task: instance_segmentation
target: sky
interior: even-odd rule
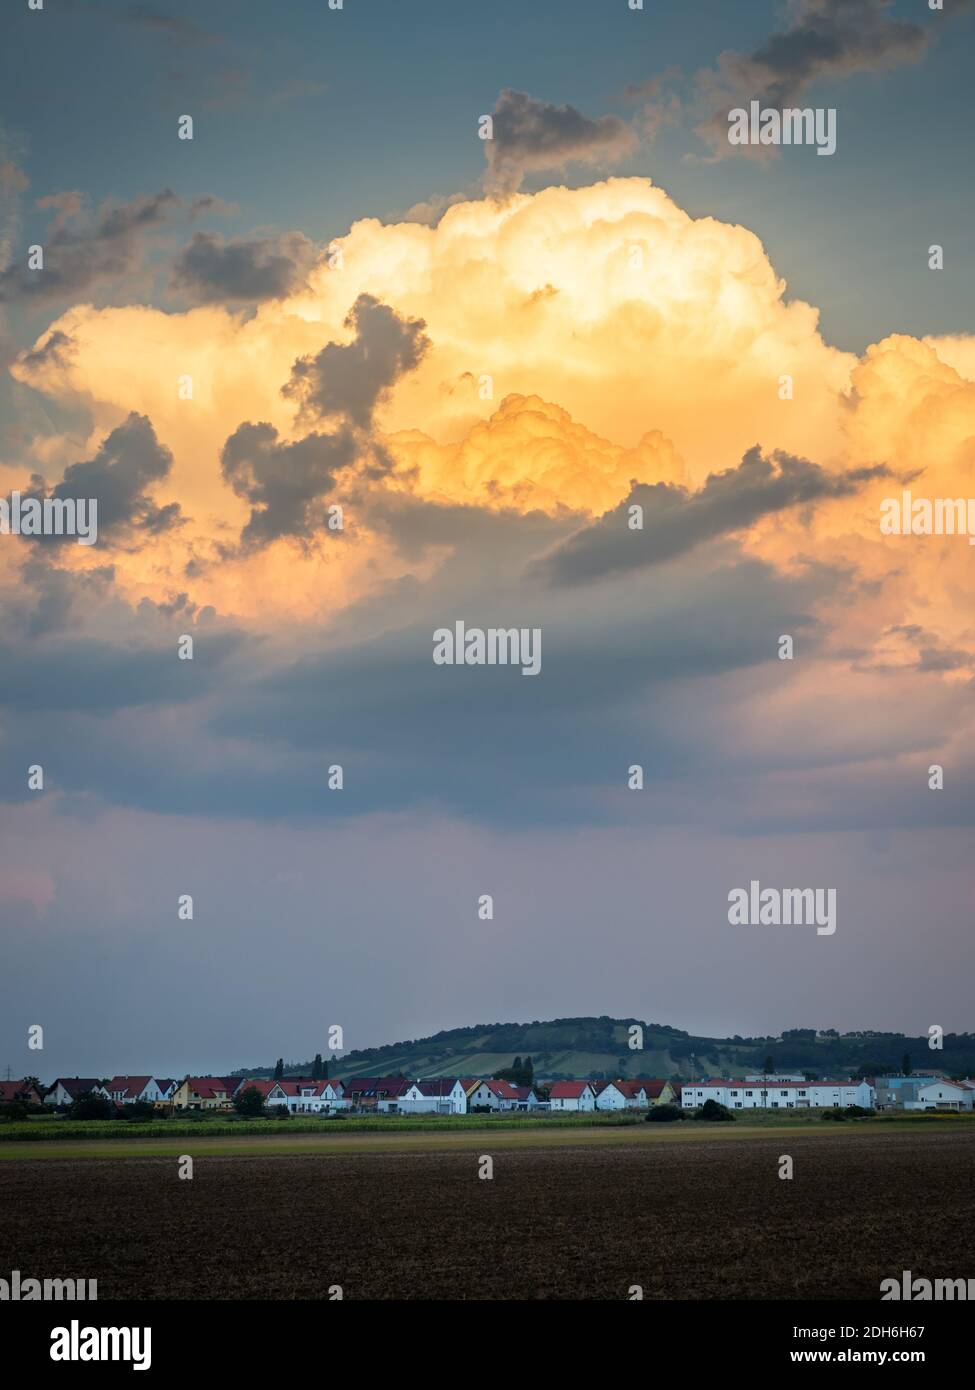
[[[975,498],[975,262],[970,142],[975,5],[958,0],[793,0],[793,4],[604,0],[375,0],[134,4],[118,0],[16,0],[0,22],[0,498],[96,499],[98,540],[0,534],[0,1066],[16,1075],[198,1074],[322,1052],[335,1024],[353,1049],[483,1022],[610,1013],[713,1035],[771,1035],[787,1027],[970,1030],[973,783],[973,552],[963,535],[885,533],[886,500]],[[730,923],[729,893],[750,885],[836,892],[836,928]],[[436,662],[436,632],[456,626],[538,631],[541,668]],[[729,141],[729,111],[832,111],[836,149]]]

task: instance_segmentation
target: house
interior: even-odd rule
[[[751,1082],[731,1079],[715,1080],[684,1083],[681,1092],[681,1108],[691,1109],[700,1108],[709,1098],[730,1109],[790,1109],[841,1108],[852,1105],[873,1109],[875,1102],[875,1089],[868,1081],[823,1080],[818,1082],[776,1083]]]
[[[555,1082],[550,1089],[550,1107],[553,1112],[578,1111],[594,1111],[596,1098],[592,1083],[581,1080]]]
[[[373,1077],[355,1079],[345,1084],[344,1096],[352,1107],[362,1110],[377,1110],[384,1113],[394,1113],[398,1110],[399,1102],[411,1084],[403,1077]]]
[[[513,1086],[512,1089],[515,1094],[516,1102],[511,1108],[518,1110],[537,1110],[543,1105],[533,1087],[525,1086]]]
[[[31,1105],[38,1105],[43,1102],[43,1098],[35,1083],[24,1080],[12,1081],[0,1081],[0,1104],[21,1103]]]
[[[487,1081],[474,1078],[461,1078],[461,1084],[465,1091],[467,1106],[467,1114],[485,1110],[495,1111],[501,1109],[500,1098],[492,1088]]]
[[[648,1108],[655,1105],[679,1104],[679,1087],[666,1080],[657,1078],[637,1079],[631,1084],[641,1087],[645,1096],[645,1103]]]
[[[972,1110],[975,1106],[975,1083],[969,1080],[949,1081],[938,1080],[919,1087],[916,1099],[904,1102],[904,1109],[909,1110],[927,1110],[950,1111]]]
[[[399,1108],[402,1113],[463,1114],[467,1112],[467,1094],[459,1078],[432,1078],[411,1083],[400,1099]]]
[[[270,1094],[279,1083],[273,1079],[245,1077],[240,1079],[233,1092],[232,1100],[236,1101],[247,1089],[256,1089],[266,1105],[274,1103],[268,1099]]]
[[[97,1078],[62,1078],[57,1078],[44,1098],[44,1103],[54,1106],[68,1106],[81,1096],[90,1092],[108,1100],[108,1094]]]
[[[158,1103],[170,1103],[178,1085],[178,1081],[170,1078],[162,1078],[156,1077],[154,1079],[160,1094],[160,1100]]]
[[[631,1083],[620,1080],[615,1082],[602,1080],[592,1083],[595,1099],[595,1109],[602,1111],[621,1111],[628,1107]],[[645,1095],[643,1099],[645,1104]]]
[[[236,1085],[237,1078],[209,1077],[188,1077],[176,1087],[172,1097],[172,1104],[179,1109],[199,1110],[226,1109],[231,1108],[233,1091]]]
[[[138,1101],[156,1104],[166,1099],[155,1080],[152,1076],[116,1076],[106,1083],[105,1089],[111,1099],[118,1104],[132,1104]]]
[[[877,1077],[875,1083],[878,1109],[886,1110],[907,1108],[907,1102],[917,1102],[919,1089],[930,1084],[938,1079],[931,1071],[916,1075],[890,1075]]]
[[[491,1078],[482,1083],[493,1096],[497,1104],[491,1107],[504,1111],[514,1111],[531,1109],[537,1107],[538,1099],[533,1089],[529,1087],[517,1086],[507,1080]]]
[[[343,1083],[338,1080],[302,1078],[283,1078],[266,1084],[271,1088],[265,1093],[265,1102],[268,1107],[284,1105],[293,1114],[320,1114],[348,1108],[349,1102],[345,1099]]]

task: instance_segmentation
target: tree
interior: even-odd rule
[[[279,1081],[283,1076],[284,1066],[283,1059],[279,1058],[276,1063],[274,1071],[274,1079]]]
[[[238,1093],[233,1102],[237,1114],[244,1118],[254,1118],[263,1114],[264,1104],[260,1091],[254,1086],[247,1086]]]
[[[112,1102],[106,1098],[89,1091],[81,1094],[74,1100],[70,1107],[70,1117],[74,1119],[86,1119],[105,1120],[114,1118],[115,1108]]]
[[[534,1078],[534,1071],[533,1060],[531,1056],[526,1056],[523,1065],[523,1069],[527,1077],[527,1085],[532,1087]]]
[[[774,1061],[771,1055],[765,1057],[763,1064],[763,1074],[767,1076],[775,1073],[775,1066]]]
[[[902,1059],[902,1074],[909,1077],[912,1073],[911,1059],[909,1053],[905,1053]]]
[[[323,1079],[322,1069],[323,1067],[322,1053],[316,1053],[312,1066],[311,1077],[314,1081]]]
[[[708,1099],[701,1108],[694,1115],[693,1119],[708,1121],[735,1121],[735,1115],[724,1106],[712,1099]]]

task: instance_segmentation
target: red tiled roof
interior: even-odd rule
[[[150,1076],[115,1076],[106,1084],[105,1088],[111,1096],[116,1092],[122,1092],[123,1096],[130,1096],[137,1097],[145,1088],[152,1079]]]
[[[274,1088],[278,1083],[272,1079],[260,1078],[243,1078],[234,1093],[235,1096],[240,1095],[247,1089],[252,1088],[257,1090],[262,1096],[266,1098],[270,1090]]]
[[[12,1102],[18,1100],[26,1090],[29,1099],[39,1099],[39,1093],[33,1084],[27,1087],[24,1080],[13,1080],[9,1081],[0,1081],[0,1102]]]
[[[226,1093],[228,1097],[233,1091],[226,1078],[216,1077],[187,1077],[186,1082],[191,1093],[195,1093],[201,1098],[217,1098],[220,1092]]]
[[[579,1098],[587,1088],[591,1088],[591,1083],[587,1081],[574,1080],[557,1082],[552,1085],[549,1096],[553,1099],[562,1098]]]

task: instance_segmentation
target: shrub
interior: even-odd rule
[[[704,1104],[694,1115],[694,1120],[715,1121],[734,1121],[736,1116],[726,1107],[712,1099],[708,1099]]]
[[[684,1116],[682,1109],[676,1105],[668,1104],[652,1106],[645,1117],[645,1121],[663,1123],[683,1120]]]
[[[143,1122],[156,1119],[156,1111],[154,1105],[147,1101],[137,1101],[123,1107],[121,1116],[128,1121]]]

